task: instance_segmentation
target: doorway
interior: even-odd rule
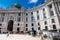
[[[17,32],[19,32],[20,28],[17,28]]]
[[[10,20],[8,23],[8,25],[7,30],[11,32],[13,31],[13,20]]]

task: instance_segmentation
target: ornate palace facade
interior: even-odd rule
[[[45,0],[45,3],[42,4],[36,7],[29,9],[25,10],[21,7],[20,9],[16,7],[14,6],[16,5],[11,5],[10,7],[5,10],[1,8],[0,9],[0,33],[7,33],[9,31],[13,32],[12,31],[15,33],[18,32],[27,32],[32,30],[32,28],[37,31],[40,30],[47,30],[60,29],[60,0]]]

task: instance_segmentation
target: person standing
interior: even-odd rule
[[[8,37],[10,32],[8,30],[7,37]]]

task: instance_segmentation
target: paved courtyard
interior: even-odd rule
[[[0,34],[0,40],[41,40],[41,38],[37,36],[38,37],[32,37],[31,35],[27,35],[17,34],[10,34],[7,38],[7,34]]]

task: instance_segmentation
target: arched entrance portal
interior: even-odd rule
[[[13,22],[14,24],[13,20],[10,20],[8,23],[8,25],[7,30],[11,32],[13,31]]]

